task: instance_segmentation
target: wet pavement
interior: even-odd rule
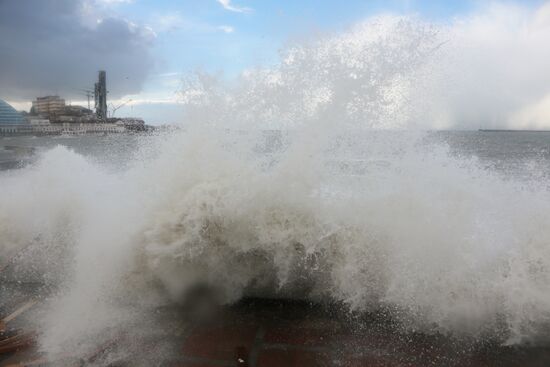
[[[244,366],[255,367],[268,367],[291,366],[299,367],[320,366],[378,367],[425,366],[463,366],[467,367],[488,366],[550,366],[550,348],[540,347],[508,347],[487,341],[481,342],[458,340],[443,336],[401,331],[397,323],[377,315],[351,315],[340,307],[332,305],[326,306],[287,300],[246,299],[233,306],[221,307],[207,317],[198,318],[186,326],[184,332],[175,328],[165,328],[159,333],[152,329],[149,337],[140,337],[138,350],[151,361],[147,365],[186,367]],[[68,353],[65,358],[55,361],[49,361],[34,348],[34,331],[21,329],[17,319],[38,306],[31,300],[20,300],[10,313],[6,313],[6,304],[2,310],[6,328],[0,336],[0,366],[134,366],[141,357],[137,356],[135,360],[121,360],[108,362],[106,357],[133,335],[125,334],[100,346],[91,355],[75,357]],[[174,348],[169,357],[159,352],[160,345],[166,345],[167,339]],[[161,312],[173,316],[177,309],[173,308]],[[160,359],[155,361],[156,352]]]

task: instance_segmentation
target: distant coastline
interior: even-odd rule
[[[550,132],[550,130],[537,130],[519,129],[478,129],[479,132],[506,132],[510,133],[525,132],[546,132],[546,133]]]

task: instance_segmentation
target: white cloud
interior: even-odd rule
[[[230,26],[224,25],[220,26],[219,25],[218,29],[226,33],[232,33],[234,32],[234,28]]]
[[[181,72],[164,72],[166,73],[161,73],[156,75],[156,77],[162,78],[173,77],[181,77],[185,74]]]
[[[154,25],[155,23],[154,29],[160,32],[164,32],[176,30],[185,27],[186,23],[183,18],[178,12],[168,14],[164,14],[156,16],[154,20]]]
[[[126,4],[132,3],[135,1],[133,0],[97,0],[101,3],[109,4],[113,4],[128,3]]]
[[[236,6],[231,4],[231,0],[217,0],[219,4],[221,4],[223,8],[229,11],[241,13],[248,13],[252,12],[252,9],[247,7],[242,7]]]
[[[232,26],[224,25],[217,26],[201,21],[184,17],[178,11],[166,14],[158,14],[153,16],[151,20],[153,29],[158,32],[170,32],[183,30],[188,32],[209,33],[221,32],[228,33],[232,33],[236,30]]]

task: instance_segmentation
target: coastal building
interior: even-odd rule
[[[28,116],[27,119],[28,123],[32,125],[33,126],[41,126],[50,125],[50,120],[48,119],[42,118],[38,116]]]
[[[69,135],[104,134],[122,133],[132,131],[121,122],[113,123],[77,123],[73,122],[57,123],[49,123],[48,119],[47,122],[38,123],[37,120],[32,120],[36,122],[18,124],[0,125],[0,136],[36,135]]]
[[[65,100],[60,98],[59,96],[47,96],[43,97],[39,97],[34,101],[32,101],[32,113],[42,116],[49,117],[62,112],[65,107]]]
[[[19,113],[15,109],[5,102],[0,100],[0,136],[27,135],[68,135],[120,133],[129,132],[143,132],[151,129],[142,119],[129,117],[123,118],[108,117],[107,100],[106,71],[99,71],[98,81],[95,85],[95,113],[91,109],[76,105],[66,105],[65,100],[57,96],[51,96],[39,97],[32,101],[32,107],[30,112]]]
[[[10,105],[6,102],[0,99],[0,125],[15,124],[21,124],[26,122],[22,114],[18,112]]]
[[[28,125],[22,114],[18,112],[10,105],[6,102],[0,99],[0,134],[6,133],[10,133],[15,132],[19,130],[24,130]]]

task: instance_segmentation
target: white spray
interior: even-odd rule
[[[121,173],[108,172],[61,146],[46,153],[35,166],[0,176],[3,194],[0,203],[0,240],[12,250],[34,240],[62,245],[62,277],[56,272],[61,291],[42,320],[42,348],[55,356],[68,350],[84,353],[160,305],[181,301],[187,290],[198,284],[214,288],[222,302],[233,302],[247,295],[300,298],[343,303],[358,312],[387,307],[407,327],[481,336],[503,330],[511,342],[539,335],[550,316],[550,229],[545,218],[550,209],[550,192],[541,184],[511,181],[478,167],[476,162],[452,158],[444,146],[424,145],[421,133],[379,129],[406,126],[430,109],[424,98],[431,81],[426,74],[442,41],[429,26],[404,18],[381,18],[362,24],[348,33],[287,50],[278,68],[247,72],[236,86],[229,88],[202,74],[182,94],[188,112],[186,129],[159,136],[142,149],[152,153]],[[59,268],[54,260],[46,272]],[[29,262],[46,261],[47,255]]]

